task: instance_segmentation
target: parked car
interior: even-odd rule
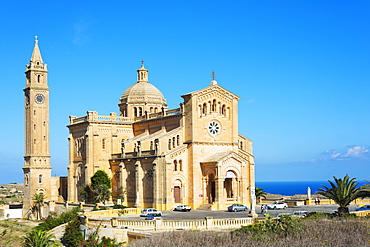
[[[309,212],[307,211],[295,211],[293,214],[293,216],[302,218],[307,216],[308,213],[309,215]]]
[[[355,211],[357,211],[370,210],[370,205],[361,205],[361,206],[355,209]]]
[[[228,207],[228,211],[231,212],[244,211],[248,210],[248,207],[244,205],[240,204],[232,204],[232,205]]]
[[[187,205],[179,205],[175,207],[174,210],[175,211],[187,211],[187,212],[191,211],[191,207]]]
[[[147,214],[147,217],[146,215],[145,220],[152,220],[161,219],[162,215],[157,213],[149,213],[151,214]]]
[[[141,216],[140,214],[141,217],[145,217],[149,214],[153,214],[153,213],[157,214],[162,215],[162,212],[154,208],[145,208],[147,209],[143,209],[141,212]]]
[[[289,206],[287,204],[281,201],[276,201],[271,204],[269,204],[267,205],[268,209],[285,209]]]

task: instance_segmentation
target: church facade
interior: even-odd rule
[[[214,78],[207,87],[181,96],[183,100],[176,109],[169,109],[161,91],[149,82],[149,72],[143,65],[137,71],[137,82],[126,89],[119,100],[119,113],[113,112],[106,116],[94,111],[87,111],[86,117],[69,116],[69,137],[68,192],[65,199],[71,202],[78,202],[83,200],[80,190],[90,183],[90,179],[96,171],[103,170],[111,177],[113,198],[120,191],[124,191],[123,204],[130,207],[152,207],[162,210],[169,210],[178,204],[188,204],[194,209],[210,206],[214,209],[223,209],[234,203],[243,203],[254,209],[255,201],[254,157],[252,153],[252,141],[238,132],[238,102],[240,98],[219,85]],[[34,104],[38,106],[37,99]],[[46,151],[44,157],[49,155]]]

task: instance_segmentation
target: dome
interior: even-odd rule
[[[153,85],[149,83],[148,78],[148,70],[144,66],[144,64],[142,64],[141,68],[137,70],[137,77],[138,79],[136,83],[125,90],[120,99],[120,106],[123,111],[123,105],[134,105],[138,106],[149,105],[156,107],[159,109],[162,107],[167,107],[165,98],[159,89],[158,89]],[[143,109],[145,110],[151,110],[150,109]]]
[[[165,104],[166,100],[165,100],[163,95],[160,90],[153,85],[147,82],[138,82],[126,89],[124,93],[122,94],[121,99],[121,103],[148,103]]]

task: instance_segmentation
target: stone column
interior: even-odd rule
[[[120,170],[121,174],[119,184],[122,188],[123,194],[124,192],[123,198],[124,198],[123,202],[125,202],[127,206],[128,204],[127,192],[128,193],[127,189],[127,185],[125,180],[127,179],[127,171],[126,169],[123,161],[121,161],[119,165]]]
[[[224,192],[223,187],[223,179],[221,177],[217,177],[216,179],[215,177],[215,181],[216,189],[215,187],[216,192],[216,196],[215,201],[216,202],[219,204],[221,203],[221,199],[223,198],[223,193],[224,195],[223,190]]]
[[[140,206],[141,208],[141,197],[140,195],[142,191],[141,180],[140,182],[142,175],[141,177],[141,172],[140,161],[137,161],[135,165],[135,176],[136,190],[136,194],[135,207],[139,208]]]
[[[237,182],[236,178],[232,178],[232,186],[231,184],[232,190],[232,198],[236,198],[238,197],[238,193],[237,189],[238,185],[237,187]]]
[[[154,207],[157,207],[158,203],[158,188],[157,190],[158,186],[157,183],[158,179],[157,178],[156,163],[153,163],[153,169],[152,167],[153,173],[152,177],[153,181],[153,201]]]
[[[203,195],[202,201],[203,205],[204,203],[208,203],[209,201],[208,197],[207,184],[207,179],[208,181],[207,177],[203,177],[202,180],[202,197]]]

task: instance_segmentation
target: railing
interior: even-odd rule
[[[130,220],[117,218],[113,218],[109,220],[105,219],[89,219],[87,224],[90,226],[102,226],[123,228],[134,229],[145,231],[145,230],[154,231],[180,230],[184,230],[221,229],[234,229],[243,226],[252,224],[254,220],[253,218],[246,218],[224,219],[214,219],[211,217],[207,217],[203,220],[200,219],[196,220],[164,220],[160,219],[156,220]]]
[[[180,108],[176,108],[176,109],[169,110],[165,113],[168,115],[176,115],[181,113],[180,110]]]
[[[134,122],[134,119],[133,118],[117,116],[116,117],[116,113],[111,113],[110,116],[106,116],[98,115],[99,114],[95,111],[88,111],[86,116],[80,117],[78,118],[74,116],[70,116],[70,124],[75,124],[89,121],[90,122],[106,122],[125,123],[129,123]]]
[[[108,116],[98,115],[98,112],[94,111],[87,111],[87,115],[82,117],[78,118],[74,116],[70,116],[70,124],[74,124],[86,122],[105,122],[126,123],[131,123],[137,121],[162,117],[168,115],[177,115],[181,113],[180,108],[176,108],[176,109],[169,110],[165,112],[151,113],[147,113],[144,115],[133,118],[126,117],[116,116],[116,113],[112,113]]]

